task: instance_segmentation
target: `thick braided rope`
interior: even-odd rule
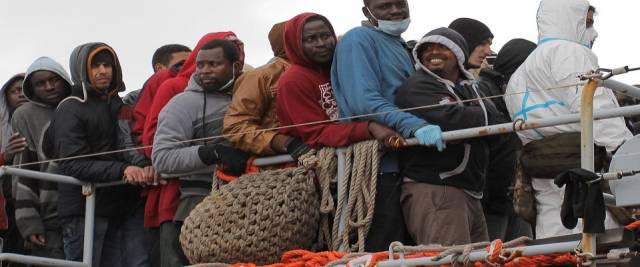
[[[343,176],[337,181],[342,184],[338,185],[339,189],[336,210],[336,219],[333,224],[332,231],[333,242],[329,249],[336,251],[340,250],[340,244],[348,244],[348,234],[345,239],[341,232],[339,234],[339,226],[340,224],[338,216],[343,213],[344,205],[346,200],[345,196],[346,196],[349,190],[349,178],[351,175],[352,157],[353,151],[352,147],[348,147],[345,152],[345,166]],[[350,227],[347,223],[344,227],[343,231],[348,232]]]
[[[319,166],[317,166],[316,171],[320,187],[321,195],[319,212],[320,210],[320,225],[318,233],[318,246],[328,248],[332,243],[332,236],[329,227],[330,218],[334,211],[334,201],[331,194],[330,185],[337,172],[337,162],[335,148],[325,147],[318,152],[316,156],[319,162]]]
[[[320,198],[316,190],[314,173],[304,167],[275,170],[245,175],[225,185],[214,191],[195,207],[183,224],[180,241],[185,254],[191,263],[208,262],[227,262],[250,261],[259,264],[266,264],[279,261],[279,255],[290,250],[300,248],[311,248],[318,233]]]
[[[377,177],[380,159],[379,148],[379,143],[373,140],[356,143],[346,149],[345,158],[345,174],[343,178],[343,185],[347,185],[348,180],[348,197],[346,201],[346,209],[342,210],[345,201],[344,197],[347,193],[345,189],[339,196],[336,217],[342,212],[344,217],[342,219],[346,221],[342,234],[338,230],[339,221],[335,219],[332,233],[334,234],[333,250],[339,249],[342,245],[348,251],[364,252],[364,247],[366,236],[370,228],[374,212]],[[357,243],[352,246],[349,238],[353,228],[357,230]]]

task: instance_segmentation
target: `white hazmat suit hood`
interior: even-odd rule
[[[581,92],[585,82],[578,79],[579,75],[598,68],[598,60],[595,54],[589,49],[591,41],[586,28],[586,19],[589,3],[585,0],[541,0],[537,15],[539,37],[539,45],[511,77],[504,98],[513,120],[521,119],[525,120],[549,118],[579,112]],[[626,127],[622,118],[595,121],[594,126],[595,143],[612,151],[632,136]],[[569,132],[581,132],[579,124],[548,127],[540,129],[524,131],[517,133],[524,144],[558,133]],[[594,110],[619,107],[611,89],[599,88],[596,92],[594,99]]]

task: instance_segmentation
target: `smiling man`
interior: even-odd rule
[[[440,244],[445,246],[483,241],[488,241],[487,229],[480,202],[485,181],[485,173],[488,162],[488,146],[484,139],[476,138],[450,144],[441,152],[435,148],[419,146],[405,148],[401,154],[401,166],[403,170],[404,180],[401,197],[405,219],[410,234],[418,244]],[[426,109],[417,109],[409,112],[423,119],[437,124],[447,131],[484,126],[488,125],[492,116],[497,112],[490,100],[465,102],[461,101],[480,97],[472,75],[463,68],[468,55],[466,42],[460,34],[448,28],[440,28],[430,32],[419,41],[413,51],[418,70],[402,86],[398,91],[395,103],[401,108],[407,108],[443,104],[450,104]]]
[[[369,114],[378,114],[366,118],[380,123],[391,128],[405,138],[416,137],[421,144],[444,147],[440,128],[425,121],[409,113],[398,111],[398,107],[394,104],[394,98],[398,88],[415,70],[410,56],[406,49],[406,44],[400,35],[406,31],[410,23],[410,12],[407,0],[365,0],[361,10],[366,19],[361,27],[356,27],[345,34],[337,46],[331,71],[331,77],[334,93],[341,117],[346,117]],[[380,251],[387,250],[390,243],[398,240],[406,244],[410,244],[404,223],[399,200],[401,179],[398,166],[397,153],[388,151],[383,157],[377,184],[375,206],[373,222],[365,243],[366,251]]]
[[[23,86],[23,92],[26,98],[30,101],[16,110],[12,119],[12,128],[26,139],[27,145],[26,151],[17,156],[14,163],[20,165],[32,162],[46,160],[42,150],[42,137],[52,118],[57,104],[71,93],[71,78],[59,63],[48,57],[42,57],[35,60],[27,70]],[[64,258],[61,227],[58,219],[57,208],[58,195],[57,188],[57,183],[18,177],[18,185],[16,189],[16,221],[21,234],[29,242],[33,245],[32,255],[56,258]],[[33,170],[52,173],[56,173],[57,169],[53,164],[44,163],[27,167]]]

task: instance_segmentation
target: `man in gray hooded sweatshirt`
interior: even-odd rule
[[[222,134],[224,116],[231,100],[231,94],[235,80],[241,72],[241,64],[239,60],[239,53],[235,45],[228,40],[216,39],[203,45],[197,55],[196,60],[196,69],[189,82],[184,92],[177,95],[163,108],[159,115],[157,131],[154,140],[152,158],[153,165],[158,172],[165,174],[179,174],[180,184],[180,201],[174,219],[174,223],[181,224],[195,206],[203,200],[210,192],[212,185],[211,178],[214,172],[209,167],[219,164],[223,166],[226,174],[238,177],[244,171],[248,154],[229,147],[225,138],[214,138]]]
[[[71,81],[68,74],[59,63],[48,57],[40,57],[34,61],[28,69],[23,84],[23,93],[29,101],[16,110],[12,119],[12,128],[27,140],[27,149],[13,160],[17,165],[46,160],[42,147],[43,135],[48,126],[58,104],[63,99],[71,94]],[[16,219],[18,227],[24,239],[33,244],[32,255],[56,258],[64,258],[61,228],[58,220],[57,207],[58,195],[56,183],[22,177],[18,177],[18,184],[16,191]],[[57,172],[54,164],[43,163],[36,165],[24,166],[28,169],[52,173]]]

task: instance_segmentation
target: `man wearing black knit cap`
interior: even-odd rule
[[[484,138],[476,138],[448,144],[441,153],[435,147],[416,146],[403,149],[399,160],[404,175],[401,193],[402,208],[408,231],[418,244],[434,244],[449,245],[464,244],[488,240],[487,229],[480,202],[485,182],[484,176],[488,162],[488,146]],[[401,109],[423,106],[436,106],[428,109],[415,109],[408,112],[420,118],[438,125],[446,131],[485,126],[491,122],[497,111],[490,100],[468,101],[479,97],[478,89],[473,77],[463,66],[468,56],[466,41],[460,34],[449,28],[440,28],[430,32],[419,41],[413,51],[417,70],[398,90],[396,97],[396,105]]]
[[[449,28],[454,30],[464,37],[468,45],[469,51],[471,52],[465,66],[467,69],[480,68],[486,57],[492,54],[491,48],[493,35],[490,29],[483,23],[477,20],[469,18],[458,18],[449,25]]]
[[[532,229],[528,223],[516,215],[512,205],[512,200],[509,194],[509,188],[514,182],[517,153],[521,146],[520,141],[515,133],[498,135],[491,139],[490,148],[490,161],[486,177],[487,181],[482,202],[487,223],[490,240],[499,239],[507,241],[523,236],[532,237]],[[499,52],[493,67],[480,70],[479,79],[480,87],[484,96],[500,96],[504,94],[510,77],[536,47],[535,43],[522,39],[513,39],[505,44]],[[500,113],[497,122],[511,122],[511,117],[502,97],[491,98]]]

